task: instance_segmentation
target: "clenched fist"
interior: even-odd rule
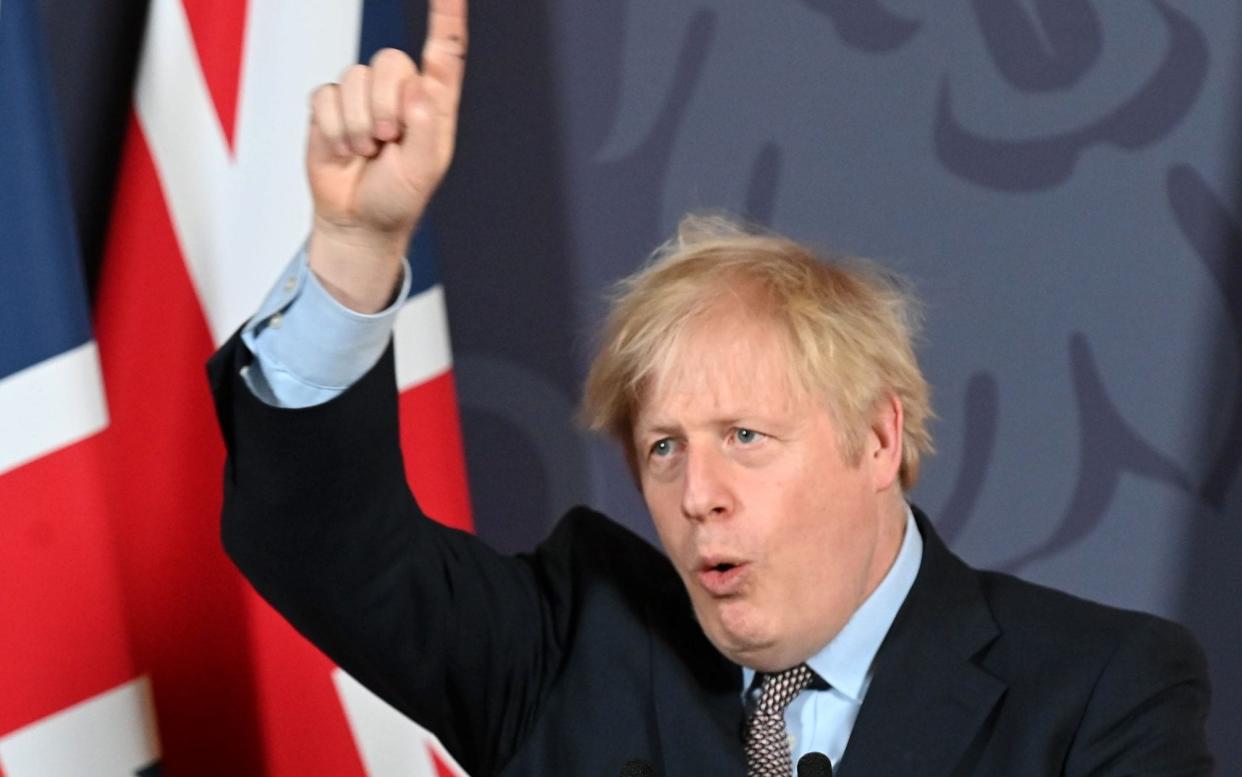
[[[339,83],[318,87],[311,99],[312,118],[307,153],[307,171],[314,203],[314,222],[309,247],[309,264],[326,288],[344,305],[364,313],[380,310],[390,302],[400,271],[400,263],[410,237],[452,159],[467,44],[466,0],[430,0],[429,24],[420,69],[404,51],[381,49],[368,64],[346,69]]]

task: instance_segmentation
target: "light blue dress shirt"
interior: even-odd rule
[[[411,279],[408,261],[403,262],[402,284],[391,305],[376,314],[363,314],[347,308],[333,298],[309,269],[304,247],[289,264],[254,316],[243,329],[242,339],[257,359],[242,374],[250,389],[263,401],[279,407],[299,408],[320,404],[334,398],[359,379],[377,362],[387,346],[401,305],[409,294]]]
[[[255,395],[274,406],[305,407],[326,402],[344,391],[376,363],[387,346],[399,308],[408,294],[411,276],[408,265],[404,266],[402,286],[392,305],[376,314],[361,314],[344,307],[325,290],[308,266],[305,248],[293,260],[243,331],[242,338],[256,357],[243,376]],[[916,578],[924,546],[912,514],[908,509],[904,538],[896,559],[886,576],[833,640],[806,663],[831,687],[824,691],[807,690],[798,695],[787,709],[785,715],[795,761],[808,752],[824,752],[834,764],[840,761],[871,680],[873,659]],[[754,669],[742,668],[744,695],[753,691]]]

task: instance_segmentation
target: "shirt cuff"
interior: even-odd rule
[[[256,357],[244,377],[253,392],[264,401],[281,407],[304,407],[328,401],[338,395],[369,371],[386,349],[397,315],[409,292],[412,277],[407,261],[403,259],[401,286],[391,305],[375,314],[364,314],[347,308],[329,294],[309,267],[304,246],[282,274],[254,317],[244,327],[241,338]]]

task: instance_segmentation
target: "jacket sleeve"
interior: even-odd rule
[[[1066,775],[1153,775],[1187,777],[1212,774],[1213,761],[1206,743],[1206,719],[1211,695],[1206,663],[1201,647],[1184,627],[1156,618],[1145,618],[1123,638],[1097,679],[1066,763]]]
[[[477,777],[497,772],[513,754],[551,686],[570,630],[565,557],[546,547],[529,557],[502,557],[471,535],[441,526],[423,515],[406,485],[397,431],[395,383],[391,345],[374,369],[338,398],[318,406],[294,410],[271,407],[255,398],[240,377],[251,356],[236,335],[210,361],[208,367],[227,453],[221,535],[227,552],[262,596],[337,664],[402,712],[436,734],[458,761]]]

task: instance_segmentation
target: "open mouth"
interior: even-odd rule
[[[713,596],[721,597],[734,595],[738,593],[743,582],[749,566],[743,562],[718,561],[713,563],[709,562],[701,567],[698,577],[700,583],[707,592]]]

